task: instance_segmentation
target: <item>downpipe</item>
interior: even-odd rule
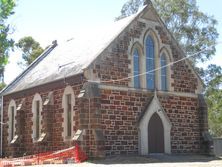
[[[3,97],[2,95],[1,104],[1,142],[0,147],[1,151],[0,154],[2,158],[3,153],[2,149],[3,143],[2,139],[3,141],[3,124],[4,126],[3,121]]]

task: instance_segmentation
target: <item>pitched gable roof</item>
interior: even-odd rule
[[[82,73],[84,69],[88,67],[118,36],[138,17],[143,14],[147,12],[151,9],[155,11],[150,3],[149,6],[144,6],[140,11],[135,14],[128,17],[115,22],[107,27],[94,31],[84,32],[84,34],[75,35],[72,39],[57,45],[50,46],[44,53],[21,74],[4,89],[1,93],[1,95],[9,94],[34,87],[40,85],[48,83],[68,77]],[[152,16],[154,19],[158,19],[163,25],[163,23],[160,18]],[[173,37],[171,38],[176,42]],[[186,55],[183,53],[184,57]],[[197,74],[198,78],[200,79]]]
[[[84,34],[80,34],[75,36],[71,39],[66,41],[67,42],[60,43],[49,52],[43,53],[39,58],[39,60],[32,64],[21,74],[1,92],[2,95],[20,91],[22,90],[31,88],[40,85],[51,82],[81,73],[83,72],[83,69],[87,68],[106,47],[139,15],[140,11],[138,13],[126,18],[120,20],[109,25],[105,28],[103,27],[94,31],[84,32]],[[141,9],[144,10],[145,6]]]

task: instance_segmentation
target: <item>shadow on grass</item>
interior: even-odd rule
[[[102,159],[97,159],[87,160],[91,163],[98,164],[103,164],[107,165],[114,164],[138,164],[157,163],[171,163],[196,162],[208,162],[216,160],[222,160],[221,158],[218,158],[214,156],[198,155],[173,155],[159,154],[157,155],[142,156],[134,155],[136,156],[130,155],[122,155],[109,157]]]

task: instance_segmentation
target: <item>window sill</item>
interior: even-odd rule
[[[19,136],[17,135],[15,135],[12,140],[10,140],[9,144],[12,145],[16,144],[18,141]]]
[[[43,142],[46,138],[46,133],[41,133],[40,137],[38,138],[33,138],[33,143],[39,143]]]

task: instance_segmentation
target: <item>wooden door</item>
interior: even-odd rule
[[[155,113],[150,119],[148,126],[148,139],[149,153],[164,153],[164,131],[162,121],[157,113]]]

